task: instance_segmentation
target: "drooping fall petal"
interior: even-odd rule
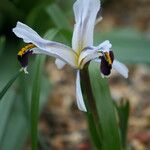
[[[81,89],[80,78],[80,71],[77,71],[76,84],[76,94],[77,104],[78,108],[82,111],[86,111],[84,112],[88,111],[86,110],[86,106],[85,106],[82,93]]]
[[[116,60],[115,59],[112,65],[113,68],[123,76],[126,78],[128,78],[128,72],[129,72],[127,67],[123,64],[120,62]]]
[[[58,58],[71,65],[72,67],[77,68],[77,56],[75,52],[69,47],[63,44],[57,42],[49,41],[40,37],[35,31],[26,25],[22,23],[18,22],[16,27],[13,30],[13,31],[18,37],[23,39],[25,43],[33,43],[36,47],[40,48],[33,51],[33,53],[44,54]]]

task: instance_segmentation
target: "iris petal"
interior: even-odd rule
[[[109,76],[111,72],[112,66],[113,65],[110,65],[105,59],[103,55],[101,58],[101,60],[100,69],[102,74],[105,76]]]
[[[115,59],[112,65],[113,68],[123,76],[126,78],[128,78],[128,72],[129,72],[127,67],[123,64],[120,62],[116,60]]]
[[[55,63],[58,69],[62,69],[66,64],[65,62],[59,59],[57,59],[56,58]]]
[[[69,47],[63,44],[56,42],[46,40],[40,37],[36,32],[26,25],[25,25],[22,23],[18,22],[16,27],[13,30],[13,31],[17,36],[21,38],[27,43],[32,43],[38,47],[38,48],[40,48],[35,51],[33,51],[34,53],[43,54],[44,54],[58,58],[71,65],[72,67],[77,68],[77,56],[75,52]]]
[[[88,46],[92,46],[93,44],[93,33],[96,20],[96,17],[98,12],[100,8],[100,1],[98,0],[77,0],[74,5],[73,7],[75,16],[75,21],[76,23],[74,27],[74,31],[72,41],[72,46],[73,50],[74,50],[79,54],[82,50],[84,48]]]
[[[86,63],[99,57],[100,56],[97,51],[94,50],[89,48],[89,50],[87,47],[87,50],[81,52],[80,57],[79,55],[78,66],[80,66],[81,70],[83,68]]]
[[[94,47],[94,50],[100,50],[104,52],[109,52],[111,47],[112,47],[112,45],[109,40],[106,40],[100,44],[96,47]]]
[[[76,94],[77,104],[78,108],[82,111],[86,111],[85,112],[87,111],[86,107],[84,103],[83,97],[81,89],[80,80],[80,73],[81,72],[77,71],[76,84]]]

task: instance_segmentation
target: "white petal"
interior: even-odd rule
[[[100,1],[98,0],[77,0],[74,5],[73,7],[75,16],[75,21],[76,23],[74,27],[74,31],[72,41],[72,48],[78,53],[80,53],[82,49],[88,46],[92,46],[93,44],[93,33],[96,20],[96,17],[98,12],[100,8]]]
[[[84,103],[83,97],[81,89],[80,80],[80,73],[81,72],[77,71],[76,84],[76,92],[77,104],[78,108],[82,111],[86,111],[85,112],[87,111],[86,107]]]
[[[38,47],[40,49],[35,50],[34,53],[37,53],[44,54],[58,58],[71,65],[72,67],[77,68],[77,58],[78,58],[75,52],[69,47],[60,43],[46,40],[40,37],[36,32],[26,25],[25,25],[22,23],[18,22],[16,27],[13,30],[13,31],[18,37],[23,39],[26,43],[32,43]]]
[[[78,66],[80,66],[81,70],[83,68],[86,63],[99,57],[100,55],[98,52],[92,49],[88,49],[86,50],[81,52],[80,57],[79,55]]]
[[[65,62],[59,59],[57,59],[56,58],[55,63],[58,69],[62,69],[66,64]]]
[[[18,21],[16,27],[21,28],[23,28],[27,31],[33,33],[31,34],[35,34],[35,35],[40,37],[38,33],[31,28],[25,24],[22,23]]]
[[[103,19],[103,17],[101,16],[97,18],[95,22],[95,25],[99,24]]]
[[[115,59],[112,65],[113,69],[114,69],[126,78],[128,78],[128,68],[123,64],[116,60]],[[100,64],[101,63],[101,59],[94,59],[94,61]],[[108,77],[111,75],[107,76],[106,76],[101,73],[102,77]]]
[[[22,37],[23,35],[21,34],[24,34],[20,32],[23,30],[29,33],[29,35],[35,36],[36,38],[40,39],[41,38],[38,34],[37,32],[36,32],[28,26],[18,21],[16,26],[17,27],[13,28],[13,31],[16,35],[17,36],[24,39],[22,40],[26,43],[30,43],[30,39],[26,37],[27,36]],[[21,29],[21,30],[19,33],[18,30]]]
[[[112,45],[109,40],[107,40],[101,43],[101,44],[94,48],[94,50],[102,50],[104,52],[109,52],[111,47],[112,47]]]
[[[95,62],[100,64],[101,63],[101,59],[97,58],[99,59],[94,59]]]
[[[126,78],[128,78],[128,72],[129,72],[127,67],[123,64],[116,60],[115,59],[112,65],[113,68],[117,71],[123,76]]]

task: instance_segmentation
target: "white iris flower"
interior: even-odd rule
[[[112,68],[113,68],[126,78],[128,77],[128,69],[121,63],[115,60],[114,59],[113,53],[110,49],[112,45],[111,44],[108,40],[105,41],[96,47],[93,46],[93,35],[94,27],[96,23],[96,18],[97,14],[100,9],[100,1],[98,0],[77,0],[74,5],[73,7],[75,18],[75,23],[73,35],[72,40],[72,48],[60,43],[47,40],[40,37],[36,32],[26,25],[20,22],[18,22],[16,26],[13,30],[13,31],[18,37],[23,39],[25,43],[32,43],[24,49],[23,48],[19,54],[18,52],[18,55],[19,59],[22,64],[22,65],[26,72],[27,65],[27,61],[26,59],[27,55],[32,53],[37,54],[44,54],[55,57],[56,59],[56,64],[59,69],[63,68],[64,64],[68,64],[72,67],[77,70],[76,85],[76,95],[78,108],[82,111],[86,111],[86,109],[83,98],[81,89],[80,80],[80,70],[82,70],[86,63],[92,60],[94,60],[100,63],[101,67],[101,72],[102,74],[107,76],[109,75]]]

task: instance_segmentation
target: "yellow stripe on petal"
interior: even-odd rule
[[[112,60],[109,53],[107,52],[105,52],[105,56],[106,60],[109,64],[110,66],[112,64]]]
[[[21,49],[18,53],[18,56],[22,56],[29,50],[36,47],[34,44],[29,44],[27,45]]]

